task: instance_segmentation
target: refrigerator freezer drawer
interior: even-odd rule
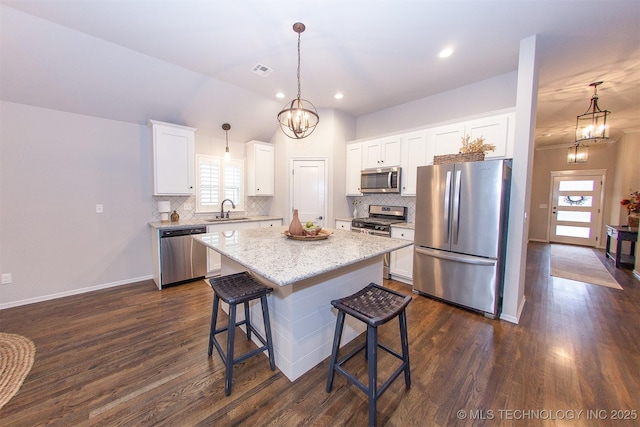
[[[454,303],[469,308],[483,312],[493,317],[499,314],[497,276],[498,278],[497,260],[464,255],[444,251],[425,248],[416,246],[414,251],[414,269],[413,286],[415,291]]]

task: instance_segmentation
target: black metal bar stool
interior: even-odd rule
[[[413,298],[385,288],[371,282],[368,286],[354,294],[331,302],[334,307],[338,310],[338,314],[329,369],[326,391],[331,392],[335,372],[339,372],[368,396],[369,426],[375,426],[376,420],[376,408],[377,400],[397,377],[404,371],[405,382],[407,389],[411,385],[406,314],[405,309]],[[348,354],[338,360],[341,337],[346,313],[367,324],[366,341]],[[400,335],[402,354],[396,352],[390,348],[378,342],[377,327],[399,316]],[[378,347],[401,360],[401,364],[383,384],[378,390],[377,383],[377,351]],[[363,349],[367,349],[365,355],[368,361],[368,386],[366,386],[341,366]]]
[[[268,351],[270,366],[271,370],[275,370],[273,347],[267,300],[266,296],[273,290],[263,285],[246,272],[245,272],[210,279],[210,284],[214,292],[210,333],[208,351],[208,356],[212,354],[214,344],[226,367],[225,395],[231,395],[233,366],[245,360],[266,350]],[[252,331],[263,345],[234,359],[234,349],[235,327],[246,324],[247,339],[251,340]],[[266,339],[259,334],[251,323],[249,311],[249,301],[260,298],[264,323]],[[220,298],[229,305],[229,318],[228,325],[216,330],[219,302]],[[228,331],[226,355],[214,335]],[[236,323],[236,305],[244,303],[245,319]]]

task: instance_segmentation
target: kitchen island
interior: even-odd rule
[[[410,245],[412,242],[340,230],[332,230],[332,234],[325,240],[301,241],[287,238],[283,233],[287,227],[240,230],[231,233],[213,233],[194,235],[193,239],[222,254],[222,276],[249,270],[259,280],[274,290],[268,298],[270,310],[276,365],[292,382],[330,355],[336,317],[336,313],[330,304],[331,300],[350,295],[372,282],[382,284],[384,254]],[[345,323],[342,344],[346,344],[365,330],[364,324],[348,317]],[[252,323],[262,332],[262,315],[258,304],[251,306]]]

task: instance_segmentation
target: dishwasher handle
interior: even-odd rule
[[[162,238],[182,236],[194,234],[201,234],[206,233],[206,227],[191,227],[193,228],[181,229],[170,229],[161,231],[160,237]]]

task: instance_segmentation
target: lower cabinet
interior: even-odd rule
[[[414,248],[413,245],[391,252],[389,272],[392,279],[412,285],[413,267],[413,258]],[[391,238],[406,240],[413,242],[414,238],[414,230],[405,228],[393,227],[391,229]]]
[[[345,230],[350,231],[351,229],[351,222],[349,221],[336,220],[335,223],[335,228],[341,230]]]

